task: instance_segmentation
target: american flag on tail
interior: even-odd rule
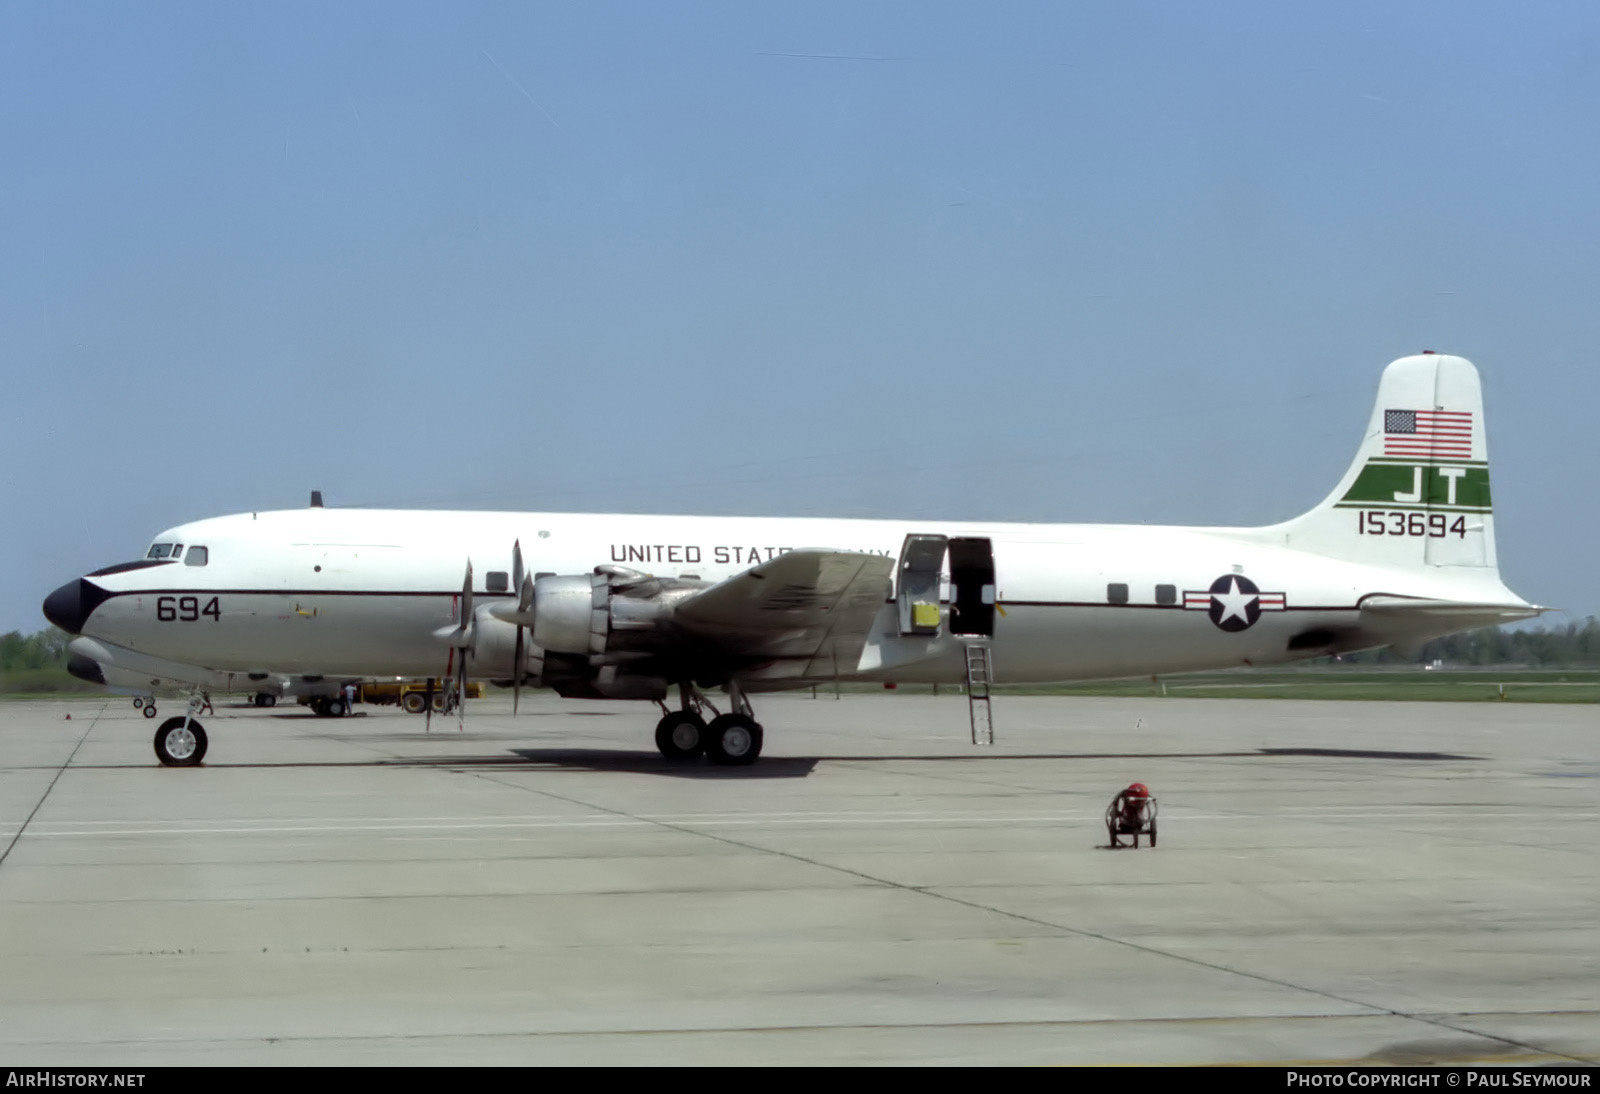
[[[1385,456],[1470,458],[1472,451],[1472,412],[1436,410],[1389,410],[1384,412],[1384,452]]]

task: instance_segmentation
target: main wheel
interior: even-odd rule
[[[706,725],[696,713],[687,710],[669,713],[656,726],[655,739],[658,749],[669,760],[681,761],[694,759],[705,751]]]
[[[199,764],[205,755],[208,744],[206,733],[199,722],[179,716],[168,719],[160,727],[154,736],[154,748],[159,761],[166,766],[194,766]]]
[[[154,718],[157,714],[157,709],[153,703],[149,703],[144,705],[142,709],[143,717],[149,719]]]
[[[279,698],[274,694],[267,693],[263,695],[263,706],[269,708],[275,707]]]
[[[763,741],[763,728],[751,717],[735,713],[718,716],[712,721],[703,737],[707,758],[718,765],[747,765],[753,763],[760,754]]]
[[[401,707],[408,714],[420,714],[424,712],[427,706],[427,699],[424,693],[418,692],[406,692],[401,700]]]
[[[327,716],[336,718],[345,716],[348,712],[348,704],[341,698],[332,698],[325,701],[324,712]]]

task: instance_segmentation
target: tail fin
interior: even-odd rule
[[[1383,373],[1371,419],[1356,458],[1334,491],[1316,508],[1297,518],[1265,530],[1292,548],[1349,560],[1395,567],[1450,567],[1497,572],[1482,394],[1477,369],[1465,358],[1427,353],[1395,360]]]

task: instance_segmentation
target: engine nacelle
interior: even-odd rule
[[[677,602],[701,590],[706,584],[691,580],[658,578],[617,567],[602,567],[600,572],[586,575],[557,575],[538,578],[534,585],[533,622],[534,641],[543,649],[555,653],[593,656],[621,650],[635,651],[659,648],[672,639],[662,624]]]
[[[608,578],[602,574],[545,576],[535,580],[533,641],[543,649],[565,654],[597,654],[605,652],[609,628],[608,604],[610,593]]]

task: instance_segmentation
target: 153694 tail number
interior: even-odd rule
[[[1455,515],[1452,521],[1450,514],[1409,511],[1379,511],[1359,510],[1358,515],[1358,533],[1377,536],[1401,536],[1443,538],[1452,535],[1464,539],[1467,531],[1464,515]]]

